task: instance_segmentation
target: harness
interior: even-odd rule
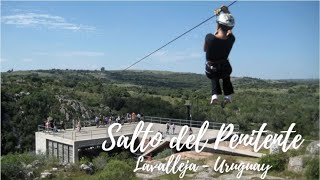
[[[217,61],[213,61],[207,60],[206,62],[206,66],[207,66],[211,69],[215,68],[212,66],[222,64],[229,62],[229,59],[222,59]]]

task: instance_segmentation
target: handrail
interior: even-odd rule
[[[61,136],[68,139],[75,140],[79,139],[79,137],[91,137],[88,139],[92,139],[93,135],[94,136],[105,134],[107,137],[107,130],[106,128],[100,129],[102,128],[95,129],[97,130],[81,131],[77,131],[77,130],[67,133],[65,132],[67,131],[60,131],[56,128],[47,128],[47,127],[42,125],[38,125],[38,132],[42,132],[47,133],[52,135],[56,135]],[[135,126],[122,126],[122,127],[119,132],[119,133],[123,133],[125,131],[134,131]],[[116,130],[112,131],[115,132],[115,131]],[[106,127],[105,125],[104,127]]]
[[[168,122],[171,123],[175,123],[175,124],[180,126],[187,125],[191,127],[196,127],[200,128],[203,123],[203,121],[187,120],[182,119],[166,118],[156,117],[148,116],[144,116],[143,120],[146,122],[148,122],[164,124]],[[209,122],[209,129],[220,129],[223,123],[213,122]],[[233,124],[234,126],[235,131],[239,131],[239,125],[237,124]]]
[[[72,131],[72,133],[66,133],[66,131],[60,131],[56,128],[47,128],[46,126],[42,125],[38,125],[38,131],[48,133],[54,135],[58,135],[63,137],[64,138],[75,140],[78,138],[76,137],[90,136],[90,139],[92,139],[92,136],[96,136],[99,135],[104,134],[108,135],[106,129],[101,129],[85,131],[79,131],[81,132],[76,131]],[[165,124],[168,122],[170,123],[174,123],[176,125],[182,126],[187,125],[191,127],[195,127],[199,128],[203,125],[203,121],[188,120],[183,119],[165,118],[159,117],[145,116],[141,119],[146,122]],[[213,122],[209,122],[209,129],[220,129],[223,123]],[[123,126],[120,131],[121,134],[123,131],[127,131],[130,130],[125,128],[131,128],[132,133],[135,127],[133,126]],[[238,124],[234,124],[234,130],[239,133],[239,126]],[[83,121],[82,123],[84,124],[89,123],[90,126],[91,122],[89,121]],[[104,125],[104,127],[110,126],[110,124],[106,124],[108,125]]]

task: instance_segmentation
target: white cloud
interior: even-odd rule
[[[188,60],[197,60],[201,58],[202,58],[203,55],[201,53],[191,52],[184,51],[178,52],[160,51],[159,51],[155,53],[152,58],[161,62],[182,62]]]
[[[79,24],[67,22],[67,20],[62,17],[58,16],[48,15],[50,14],[30,13],[21,13],[13,15],[2,16],[2,23],[9,25],[15,25],[19,27],[38,27],[36,26],[45,27],[51,29],[61,29],[65,30],[82,31],[94,31],[95,27]]]
[[[98,57],[105,56],[105,54],[104,52],[90,51],[70,51],[68,52],[58,52],[54,53],[44,52],[36,52],[32,53],[35,55],[46,56],[50,56],[67,57]]]

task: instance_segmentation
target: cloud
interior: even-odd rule
[[[51,14],[31,13],[20,13],[18,14],[12,15],[2,16],[2,23],[9,25],[15,25],[19,27],[45,27],[51,29],[59,29],[77,31],[94,31],[95,27],[79,24],[77,24],[69,22],[65,19],[63,17],[50,15]]]
[[[35,55],[46,56],[50,56],[67,57],[98,57],[105,56],[105,54],[104,52],[90,51],[70,51],[68,52],[58,52],[54,53],[42,52],[36,52],[32,53]]]
[[[153,59],[162,62],[166,63],[167,62],[182,62],[188,60],[197,60],[201,58],[202,58],[203,55],[201,53],[193,52],[182,51],[178,52],[161,51],[157,51],[153,56]]]
[[[57,54],[58,56],[73,57],[78,56],[93,57],[98,57],[106,55],[102,52],[86,51],[73,51],[71,52],[65,52]]]

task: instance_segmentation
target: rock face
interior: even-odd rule
[[[311,155],[319,155],[320,149],[320,141],[314,141],[308,145],[306,149],[306,154]]]
[[[298,156],[289,158],[288,169],[290,171],[298,173],[302,173],[304,171],[303,166],[304,168],[304,156],[302,155]]]
[[[55,98],[59,101],[61,105],[60,108],[60,112],[65,115],[65,118],[68,122],[73,115],[70,111],[71,108],[75,112],[82,117],[86,119],[89,119],[90,117],[90,111],[80,102],[76,100],[69,99],[68,97],[61,95],[56,95]]]

